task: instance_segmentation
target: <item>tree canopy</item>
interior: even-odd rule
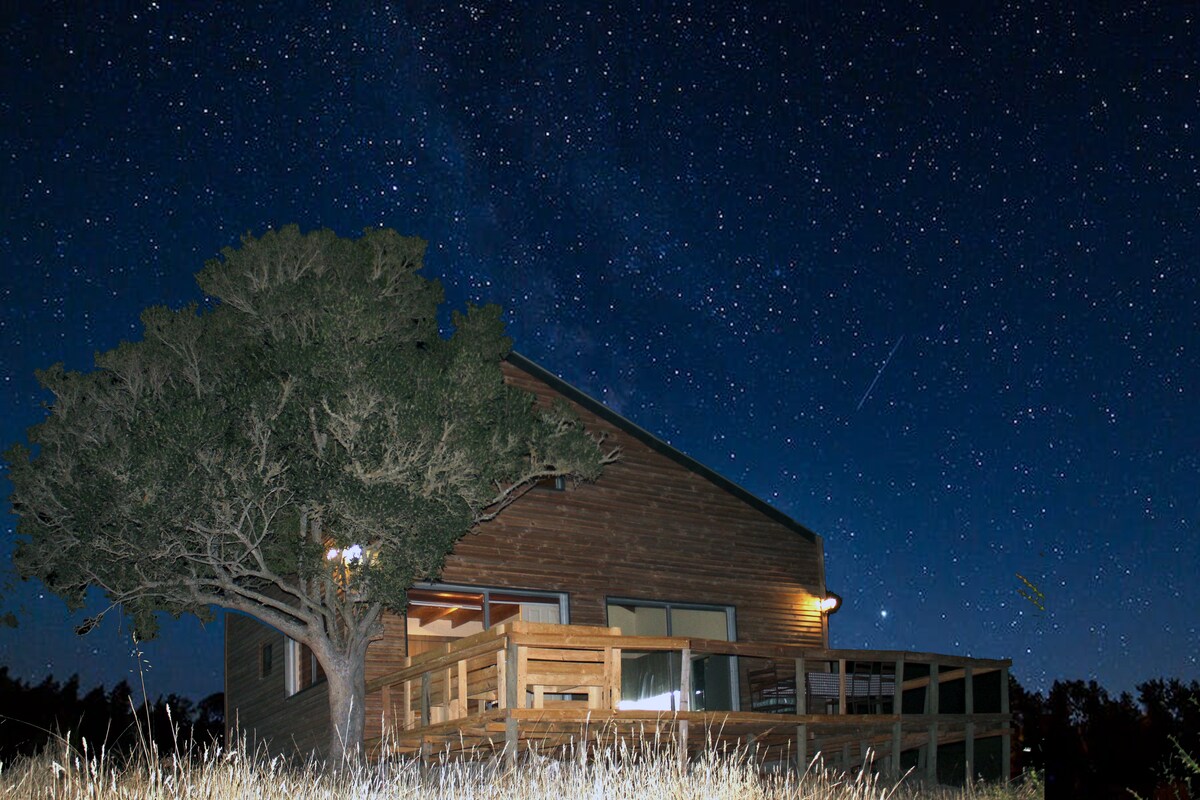
[[[144,338],[96,355],[94,371],[72,372],[57,364],[37,375],[54,396],[46,420],[29,431],[29,448],[18,444],[6,454],[18,521],[15,560],[21,577],[36,577],[77,608],[93,586],[130,614],[140,635],[153,635],[156,612],[205,616],[213,605],[244,611],[311,646],[328,674],[335,721],[336,672],[358,672],[382,610],[403,611],[411,584],[437,576],[456,541],[475,526],[495,516],[538,480],[556,475],[591,481],[618,455],[587,433],[565,402],[546,407],[502,380],[501,361],[510,349],[497,306],[473,307],[452,314],[452,335],[439,335],[440,284],[419,276],[426,242],[387,230],[368,230],[358,240],[292,226],[244,241],[206,264],[196,278],[212,307],[148,308],[142,315]]]

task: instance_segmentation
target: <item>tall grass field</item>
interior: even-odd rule
[[[241,746],[230,749],[214,746],[160,756],[151,745],[132,757],[117,757],[84,743],[74,748],[63,742],[35,757],[0,764],[0,800],[127,798],[163,800],[178,798],[222,800],[261,798],[272,800],[572,800],[579,797],[588,800],[860,800],[875,798],[956,800],[970,798],[1025,800],[1045,797],[1041,783],[1035,777],[1006,787],[980,785],[964,788],[921,788],[911,777],[898,783],[861,771],[853,775],[822,769],[817,758],[805,774],[769,772],[749,753],[706,753],[683,770],[669,752],[647,748],[633,750],[616,741],[598,752],[555,758],[526,755],[512,768],[496,757],[465,761],[447,761],[424,767],[413,760],[331,767],[312,762],[301,764]]]

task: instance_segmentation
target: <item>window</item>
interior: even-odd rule
[[[266,643],[261,646],[260,653],[260,678],[265,678],[270,676],[273,668],[273,643]]]
[[[408,591],[407,629],[410,656],[414,656],[452,640],[480,632],[494,625],[516,619],[534,622],[564,623],[568,621],[566,594],[559,593],[438,585],[425,585]]]
[[[733,607],[616,599],[610,598],[607,605],[609,625],[620,628],[627,636],[675,636],[727,641],[736,641]],[[622,653],[622,694],[621,709],[674,710],[678,709],[681,666],[679,652],[631,652],[626,648]],[[734,656],[711,655],[695,657],[691,661],[693,694],[689,706],[694,710],[738,710],[737,668]]]
[[[285,655],[285,689],[287,696],[291,696],[325,680],[325,674],[314,654],[308,646],[289,638],[286,640]]]

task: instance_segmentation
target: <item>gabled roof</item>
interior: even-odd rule
[[[819,539],[814,532],[743,488],[655,436],[529,359],[513,351],[505,358],[509,363],[545,383],[562,395],[640,441],[656,452],[670,459],[686,469],[702,477],[772,519],[814,543]]]

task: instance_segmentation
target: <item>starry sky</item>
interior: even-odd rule
[[[824,536],[829,587],[846,597],[830,635],[835,647],[895,648],[1012,658],[1018,680],[1043,691],[1057,678],[1094,678],[1113,691],[1156,676],[1200,677],[1200,422],[1196,412],[1200,375],[1200,139],[1200,10],[1193,3],[999,3],[497,4],[239,4],[215,10],[185,3],[6,4],[0,15],[0,238],[0,439],[7,447],[44,413],[33,371],[59,361],[86,370],[94,353],[140,335],[139,310],[200,299],[192,275],[241,235],[291,223],[349,234],[380,225],[429,239],[426,275],[443,280],[450,304],[501,303],[518,350]],[[138,654],[117,617],[79,639],[62,603],[34,584],[11,583],[1,602],[21,619],[17,630],[0,630],[0,663],[27,680],[80,673],[83,684],[146,680],[149,691],[201,696],[221,689],[221,624],[172,623]],[[9,563],[14,517],[2,517],[0,563]]]

